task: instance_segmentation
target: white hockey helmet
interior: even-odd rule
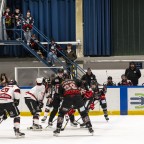
[[[43,80],[43,78],[37,78],[36,81],[37,84],[42,84]]]

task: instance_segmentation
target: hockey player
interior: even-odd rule
[[[110,75],[107,79],[107,82],[106,82],[102,85],[107,86],[116,86],[116,85],[115,81],[114,83],[111,76]]]
[[[63,97],[63,101],[61,106],[59,110],[57,122],[57,128],[54,132],[54,136],[57,136],[60,132],[63,122],[64,118],[64,115],[70,110],[72,106],[75,108],[77,108],[84,122],[88,128],[90,133],[92,133],[95,131],[92,129],[92,125],[90,119],[86,110],[84,106],[84,105],[81,94],[80,89],[79,89],[81,85],[81,81],[77,80],[73,80],[67,79],[64,81],[63,81],[59,88],[59,92]]]
[[[98,100],[100,103],[100,105],[103,110],[104,116],[107,121],[109,120],[108,116],[107,107],[106,96],[105,98],[106,91],[106,87],[104,86],[97,85],[99,84],[95,81],[92,81],[91,84],[91,88],[94,93],[94,100]],[[93,105],[92,103],[91,107]]]
[[[20,88],[16,85],[16,81],[12,80],[8,83],[8,85],[4,87],[0,90],[0,118],[5,119],[7,118],[7,114],[5,113],[8,113],[11,118],[14,118],[14,130],[16,137],[24,137],[25,135],[24,133],[20,132],[20,114],[19,110],[17,106],[19,105],[19,101],[21,94]]]
[[[43,82],[43,79],[41,78],[37,78],[36,81],[36,86],[35,86],[30,90],[26,92],[25,97],[25,102],[30,111],[33,116],[33,123],[32,127],[27,128],[29,129],[36,130],[42,130],[42,126],[40,125],[39,124],[39,118],[41,110],[41,109],[43,106],[43,101],[44,97],[45,87],[42,82]]]
[[[118,86],[132,86],[133,85],[131,81],[127,79],[127,78],[124,73],[122,76],[121,74],[121,79],[122,79],[118,84]]]
[[[45,122],[47,118],[48,114],[50,111],[49,103],[49,99],[51,91],[51,82],[54,78],[55,76],[53,73],[50,78],[49,78],[44,81],[48,84],[45,85],[47,85],[46,92],[47,97],[46,95],[47,101],[45,109],[44,116],[41,120],[43,122]],[[47,80],[47,81],[46,82],[46,80]]]
[[[48,111],[49,113],[49,109],[52,108],[53,108],[53,109],[50,114],[50,116],[48,122],[48,126],[52,126],[53,124],[52,125],[53,120],[57,113],[60,106],[60,104],[62,100],[62,96],[59,92],[59,88],[60,84],[64,81],[64,70],[62,69],[58,69],[58,72],[56,77],[52,80],[51,85],[51,93],[48,99],[47,106],[48,107],[49,107]],[[77,126],[77,123],[75,121],[74,116],[73,114],[70,118],[71,124],[73,126]]]
[[[109,120],[108,116],[107,107],[106,97],[105,96],[106,90],[105,86],[103,86],[97,83],[97,81],[93,80],[92,79],[90,86],[90,87],[93,92],[93,97],[86,97],[84,98],[85,104],[85,106],[87,110],[88,113],[90,109],[93,110],[94,108],[94,103],[96,100],[99,101],[100,105],[103,110],[104,116],[107,121]],[[79,127],[83,127],[86,125],[83,123],[79,125],[81,126]]]

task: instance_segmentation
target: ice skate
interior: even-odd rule
[[[33,126],[26,128],[29,130],[38,131],[42,131],[42,126],[37,124],[33,124]]]
[[[108,120],[109,122],[109,118],[108,115],[104,115],[104,116],[107,122]]]
[[[15,136],[18,138],[22,138],[25,137],[25,134],[20,132],[19,129],[20,128],[16,128],[14,127]]]
[[[45,123],[44,122],[46,121],[47,117],[48,116],[44,116],[41,120],[41,122]]]
[[[89,129],[88,127],[89,132],[93,135],[94,133],[94,131],[91,126]]]
[[[58,136],[60,133],[60,128],[58,128],[54,131],[53,132],[53,136]]]
[[[86,124],[85,123],[81,123],[83,124],[80,124],[80,128],[87,128]]]
[[[53,123],[52,122],[48,122],[48,127],[52,127],[53,125]]]

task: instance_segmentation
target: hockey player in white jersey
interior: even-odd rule
[[[32,127],[27,128],[29,129],[36,130],[42,130],[42,126],[40,125],[39,124],[39,120],[40,112],[42,111],[41,109],[43,106],[43,102],[45,90],[45,87],[42,82],[43,82],[43,78],[37,78],[36,81],[36,86],[33,87],[33,88],[26,92],[25,97],[25,102],[28,107],[30,111],[33,116],[33,123]]]
[[[19,105],[19,100],[21,96],[21,92],[19,87],[17,85],[16,81],[12,80],[8,83],[8,85],[4,87],[0,90],[0,119],[1,119],[5,120],[7,117],[7,112],[11,118],[14,118],[14,130],[16,137],[24,137],[25,135],[25,134],[20,132],[20,114],[19,110],[17,106]]]

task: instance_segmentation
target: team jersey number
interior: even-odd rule
[[[0,99],[4,99],[5,100],[11,99],[11,96],[8,94],[7,94],[9,90],[9,88],[5,87],[6,88],[2,88],[1,91],[2,93],[0,95]]]
[[[9,91],[9,88],[2,88],[1,91],[6,93],[7,92]]]
[[[66,91],[69,90],[73,90],[77,89],[77,87],[75,83],[67,83],[64,87],[64,88]]]

